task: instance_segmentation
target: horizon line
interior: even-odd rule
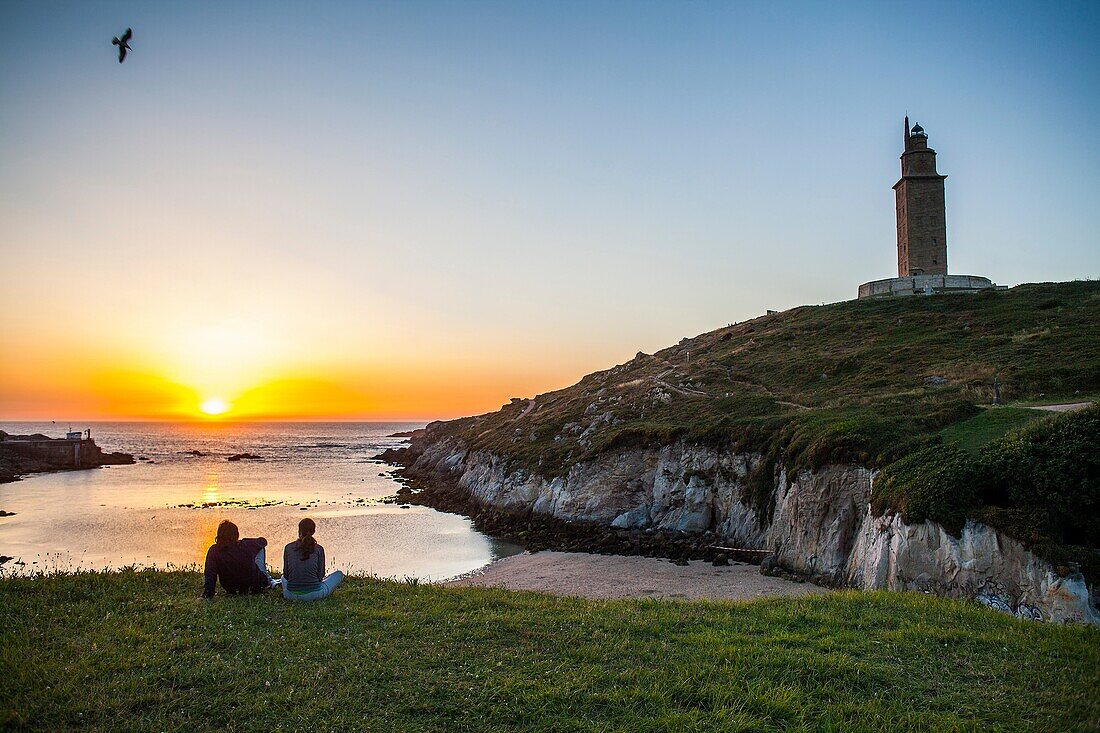
[[[88,424],[101,423],[185,423],[208,424],[268,423],[426,423],[458,419],[465,416],[455,418],[437,418],[347,419],[335,419],[313,418],[305,419],[271,418],[204,419],[200,418],[120,418],[116,419],[104,418],[61,420],[0,418],[0,424],[28,423],[71,424],[82,423]]]

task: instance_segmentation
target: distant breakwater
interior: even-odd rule
[[[0,483],[16,481],[23,475],[33,473],[94,468],[106,465],[126,465],[135,463],[133,455],[119,452],[105,453],[92,438],[72,439],[55,439],[42,434],[24,435],[12,435],[0,430]]]

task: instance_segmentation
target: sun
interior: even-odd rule
[[[204,414],[211,416],[217,416],[223,414],[229,409],[229,405],[223,400],[219,398],[209,398],[201,403],[199,407]]]

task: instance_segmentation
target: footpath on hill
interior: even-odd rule
[[[1035,409],[1053,412],[1070,412],[1084,409],[1091,406],[1092,402],[1077,402],[1070,403],[1043,405],[1035,405],[1031,407]]]
[[[734,563],[720,568],[704,561],[693,561],[681,566],[664,559],[633,556],[619,556],[547,551],[524,553],[499,560],[477,572],[445,584],[455,586],[501,587],[510,590],[538,591],[563,596],[578,596],[592,599],[651,598],[749,600],[770,597],[793,597],[824,593],[826,589],[810,584],[762,575],[757,565]]]

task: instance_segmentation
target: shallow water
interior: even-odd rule
[[[269,540],[268,563],[276,570],[281,567],[283,545],[295,539],[297,523],[304,515],[313,518],[330,567],[353,573],[438,580],[467,573],[521,549],[477,532],[469,519],[423,507],[402,508],[379,501],[398,489],[386,465],[371,459],[382,450],[407,443],[388,435],[423,425],[403,423],[84,423],[72,428],[89,428],[103,451],[122,451],[150,459],[133,465],[35,475],[14,483],[0,484],[0,508],[16,515],[0,518],[0,554],[16,557],[0,567],[4,573],[113,568],[132,564],[157,567],[201,564],[221,519],[232,519],[246,537],[264,536]],[[0,429],[15,434],[40,433],[60,437],[67,426],[48,423],[0,423]],[[248,452],[261,456],[261,460],[227,461],[229,455]],[[188,455],[185,451],[199,451],[207,455]]]

